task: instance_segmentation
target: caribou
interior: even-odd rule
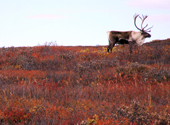
[[[116,43],[117,44],[129,44],[129,50],[131,54],[132,52],[132,45],[137,44],[139,46],[140,46],[144,43],[145,39],[145,38],[149,38],[152,36],[148,33],[151,32],[151,29],[153,26],[149,28],[146,29],[146,28],[148,25],[147,23],[146,26],[143,27],[143,24],[145,20],[148,16],[146,15],[147,16],[142,15],[142,17],[138,14],[139,15],[135,14],[134,17],[134,23],[135,27],[139,30],[138,32],[134,31],[107,31],[109,43],[109,46],[107,48],[107,52],[109,52],[109,49],[112,53],[112,50]],[[142,22],[141,23],[141,28],[138,27],[136,23],[136,19],[139,17],[140,18]]]

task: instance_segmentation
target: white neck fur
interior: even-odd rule
[[[132,31],[131,36],[133,38],[131,38],[134,42],[135,40],[138,46],[144,45],[143,44],[145,40],[145,38],[143,38],[142,34],[141,36],[141,32],[136,32]]]

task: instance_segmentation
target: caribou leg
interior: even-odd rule
[[[137,42],[133,41],[129,41],[129,51],[131,55],[133,53],[133,49],[132,51],[133,47],[132,49],[133,45]]]
[[[110,49],[111,52],[112,54],[112,50],[115,45],[115,40],[110,41],[109,39],[109,46],[107,47],[107,51],[108,53]]]

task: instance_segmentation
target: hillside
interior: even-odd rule
[[[170,39],[165,40],[157,40],[147,43],[140,47],[134,46],[133,49],[133,54],[129,54],[128,45],[118,45],[114,48],[112,53],[106,53],[106,46],[79,46],[73,47],[57,46],[53,46],[21,47],[0,48],[0,124],[13,124],[46,125],[50,124],[65,125],[89,125],[95,124],[99,125],[122,124],[128,125],[129,124],[170,124],[170,43]]]

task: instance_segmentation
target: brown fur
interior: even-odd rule
[[[116,44],[129,44],[129,40],[128,42],[129,36],[131,36],[132,31],[127,31],[123,32],[117,31],[112,31],[108,32],[109,34],[108,33],[109,37],[108,35],[109,42],[109,45],[107,49],[107,51],[108,53],[110,49],[111,51],[112,53],[112,49],[115,45]]]
[[[131,54],[132,52],[132,45],[136,43],[140,46],[141,45],[142,45],[145,38],[148,38],[152,36],[148,33],[142,30],[140,32],[128,31],[123,32],[119,31],[110,31],[106,33],[108,33],[109,45],[107,49],[107,52],[109,52],[109,49],[112,53],[112,49],[115,45],[116,44],[129,44],[129,49]]]

